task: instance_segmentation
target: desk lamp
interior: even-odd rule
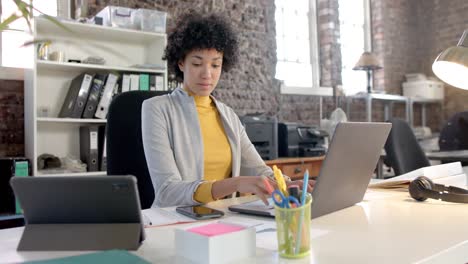
[[[448,84],[455,87],[468,90],[468,29],[464,31],[464,32],[457,45],[450,47],[439,54],[432,65],[432,69],[435,75],[443,81]]]
[[[368,52],[364,52],[360,57],[353,70],[365,70],[367,73],[367,93],[371,93],[372,89],[371,88],[371,72],[382,68],[379,64],[376,57],[372,53]]]

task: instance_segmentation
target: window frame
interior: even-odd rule
[[[281,94],[289,94],[308,95],[331,96],[333,95],[333,91],[332,87],[320,87],[320,64],[319,51],[317,17],[317,5],[316,0],[309,0],[308,20],[309,24],[309,37],[310,61],[312,72],[312,87],[306,87],[288,86],[284,84],[281,80],[280,91]]]
[[[364,32],[364,43],[363,52],[372,52],[372,26],[371,28],[372,20],[371,15],[370,0],[363,0],[364,21],[364,26],[363,24]],[[346,86],[342,83],[343,84],[341,86],[346,95]],[[364,85],[362,91],[358,91],[361,92],[367,92],[365,88],[366,88]],[[343,69],[343,65],[341,69],[340,68],[340,73],[342,73]]]

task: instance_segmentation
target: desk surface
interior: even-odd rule
[[[425,263],[466,263],[468,259],[468,230],[467,226],[468,212],[468,204],[447,203],[439,201],[428,201],[421,203],[412,200],[406,192],[378,191],[371,190],[367,193],[364,201],[352,207],[311,220],[311,256],[293,263],[411,263],[421,261]],[[154,263],[191,263],[186,260],[176,256],[174,249],[174,226],[146,228],[147,238],[138,251],[132,252]],[[17,252],[16,248],[23,228],[0,230],[0,262],[14,262],[67,256],[80,254],[76,252]],[[255,259],[246,259],[241,263],[289,263],[289,260],[279,258],[276,250],[266,249],[264,240],[260,241],[260,234],[257,234],[257,253]],[[225,210],[227,205],[253,199],[255,197],[244,197],[215,202],[212,207]],[[259,219],[263,221],[273,223],[273,219],[245,216],[228,212],[227,217],[238,216],[247,219]]]

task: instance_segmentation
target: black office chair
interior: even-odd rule
[[[463,112],[459,112],[453,115],[445,124],[442,129],[440,133],[439,140],[439,147],[441,151],[445,151],[460,150],[468,149],[468,110]]]
[[[449,151],[468,150],[468,111],[463,111],[455,114],[446,122],[441,130],[439,138],[439,147],[440,151]],[[442,160],[442,163],[446,163],[455,162],[461,160],[455,158],[453,159],[447,159]],[[462,166],[468,166],[468,162],[464,161],[466,162],[462,162]]]
[[[143,101],[151,97],[170,93],[167,91],[131,91],[120,94],[113,99],[108,111],[106,135],[107,135],[106,145],[107,153],[107,175],[133,175],[137,177],[139,194],[142,209],[150,208],[155,198],[154,190],[147,165],[143,147],[141,125],[141,110]]]
[[[392,123],[392,128],[385,145],[386,156],[385,163],[392,167],[396,176],[427,166],[430,166],[430,163],[418,142],[412,130],[406,121],[394,118],[388,122]]]

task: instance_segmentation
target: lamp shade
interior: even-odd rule
[[[373,54],[369,52],[365,52],[360,56],[359,60],[353,68],[353,70],[375,70],[383,68],[379,65],[379,64],[377,59],[374,54]]]
[[[465,31],[457,46],[450,47],[439,54],[432,65],[432,69],[435,75],[443,81],[448,84],[455,87],[468,90],[468,40],[467,38],[468,30]]]

